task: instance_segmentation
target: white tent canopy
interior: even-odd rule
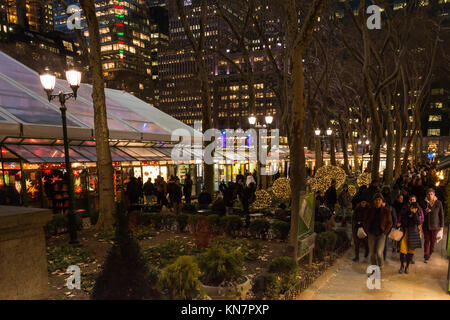
[[[0,140],[7,137],[56,138],[62,138],[61,121],[59,101],[55,100],[49,103],[45,93],[40,83],[39,74],[0,51]],[[135,140],[140,141],[170,141],[172,132],[177,129],[183,129],[187,136],[202,135],[187,125],[128,93],[119,90],[105,89],[108,123],[111,139]],[[68,130],[69,139],[93,140],[94,112],[92,101],[92,86],[87,84],[81,84],[78,93],[77,101],[72,99],[66,102]],[[66,81],[58,79],[54,90],[56,94],[60,89],[70,93],[70,87]]]

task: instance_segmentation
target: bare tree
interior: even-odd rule
[[[197,40],[193,33],[185,9],[184,0],[175,0],[176,7],[178,14],[183,26],[184,31],[194,55],[197,71],[197,76],[200,82],[201,88],[202,114],[202,130],[204,132],[213,127],[211,112],[212,107],[211,90],[208,73],[207,62],[207,53],[205,44],[208,10],[207,0],[201,0],[200,13],[198,20],[200,28],[198,38]],[[204,163],[204,184],[207,190],[212,194],[214,190],[214,168],[212,164]],[[204,141],[205,145],[209,142]]]
[[[115,206],[114,195],[113,172],[112,161],[109,143],[109,131],[107,121],[107,116],[101,58],[99,27],[95,11],[95,5],[94,0],[80,0],[80,4],[85,14],[89,32],[89,63],[92,74],[92,86],[93,88],[92,95],[94,111],[94,133],[96,142],[97,162],[99,185],[99,216],[96,228],[102,230],[112,229],[114,221]]]

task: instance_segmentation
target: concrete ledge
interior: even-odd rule
[[[7,206],[0,206],[0,300],[5,299],[46,299],[48,296],[48,280],[45,236],[43,228],[44,224],[51,219],[52,213],[50,209],[42,209]]]

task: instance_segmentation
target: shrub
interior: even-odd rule
[[[220,224],[223,228],[226,233],[231,236],[235,236],[239,234],[241,231],[243,227],[243,223],[241,217],[237,215],[227,215],[229,216],[224,216],[220,218]]]
[[[195,260],[192,256],[179,256],[175,262],[165,267],[161,272],[159,280],[159,285],[168,299],[185,300],[189,300],[203,297],[201,283],[198,278],[200,274],[199,268]]]
[[[168,230],[171,230],[174,225],[175,225],[176,221],[176,215],[172,213],[165,213],[167,214],[163,214],[163,223],[164,227]]]
[[[281,284],[281,288],[282,292],[284,292],[291,288],[296,282],[298,266],[294,258],[283,256],[282,257],[278,257],[274,259],[269,265],[268,272],[276,274],[280,277]]]
[[[290,223],[282,221],[274,221],[272,224],[272,228],[277,238],[284,240],[288,238],[289,233],[290,229]]]
[[[148,239],[155,236],[155,232],[151,227],[145,226],[141,226],[143,227],[140,227],[135,230],[134,235],[137,240],[141,240]]]
[[[229,252],[223,247],[216,245],[214,245],[205,252],[198,256],[199,267],[203,275],[202,278],[205,284],[216,286],[220,285],[221,283],[238,281],[243,275],[244,255],[238,250]]]
[[[267,219],[259,218],[260,219],[256,219],[250,223],[249,230],[252,235],[259,238],[266,238],[268,233],[270,229],[270,223]]]
[[[222,229],[222,227],[220,223],[221,218],[220,215],[216,214],[212,214],[207,216],[207,220],[210,227],[213,231],[215,233],[221,233]]]
[[[263,273],[255,278],[253,283],[252,290],[257,299],[260,300],[264,298],[271,299],[275,299],[279,296],[281,289],[281,284],[278,278],[275,274],[271,273]]]
[[[92,293],[92,299],[99,300],[117,300],[140,299],[152,299],[159,298],[159,293],[155,288],[157,281],[157,272],[148,268],[147,261],[141,252],[139,244],[133,237],[128,225],[128,219],[124,211],[118,211],[117,216],[118,223],[116,225],[115,243],[109,251],[104,264],[100,273],[96,280]]]
[[[185,232],[188,224],[188,220],[189,216],[186,214],[180,214],[176,216],[177,226],[178,231],[181,232]]]
[[[209,246],[210,238],[211,240],[212,235],[208,221],[207,217],[202,215],[191,215],[188,220],[189,228],[194,235],[196,246],[199,248],[205,248]]]
[[[152,215],[148,213],[144,213],[140,215],[140,223],[145,226],[148,226],[152,224]]]
[[[347,232],[346,232],[342,230],[338,230],[340,231],[335,231],[335,232],[337,236],[337,240],[336,242],[335,249],[346,247],[348,247],[350,243],[350,240],[348,236]]]
[[[66,214],[62,215],[60,214],[56,214],[52,216],[52,218],[44,227],[44,228],[46,236],[55,235],[59,232],[64,231],[62,232],[67,232],[69,228],[68,220],[68,216]],[[75,221],[77,231],[82,229],[82,219],[81,215],[75,215]]]
[[[182,208],[182,212],[187,213],[194,213],[196,212],[196,208],[195,204],[187,204],[185,203]]]
[[[319,259],[323,259],[328,252],[334,251],[336,247],[336,243],[338,238],[337,234],[333,231],[324,231],[326,232],[318,233],[316,238],[314,252],[314,256]]]
[[[152,213],[150,214],[151,218],[151,222],[154,227],[159,230],[163,228],[164,224],[164,214],[160,212],[156,212],[158,213]]]

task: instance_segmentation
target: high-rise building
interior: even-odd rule
[[[4,33],[14,31],[15,27],[26,30],[31,31],[45,33],[53,31],[53,25],[52,4],[51,0],[2,0],[0,3],[0,20],[1,28]]]
[[[101,49],[103,69],[105,80],[108,87],[125,90],[151,103],[155,104],[155,85],[153,81],[157,78],[156,59],[155,49],[159,44],[162,32],[155,21],[150,16],[151,10],[146,0],[97,0],[95,3],[101,39]],[[68,15],[63,7],[57,5],[54,10],[55,29],[74,36],[73,30],[69,30],[67,26]],[[82,14],[81,21],[82,34],[88,41],[89,34],[85,18]],[[78,4],[76,0],[71,0],[67,4]]]
[[[236,49],[237,41],[225,21],[218,16],[216,9],[212,4],[208,4],[208,9],[205,33],[205,45],[208,50],[205,59],[211,82],[212,110],[213,119],[215,128],[223,129],[228,128],[247,128],[250,111],[248,89],[248,82],[236,69],[232,63],[217,53],[217,49],[231,48],[225,50],[228,57],[239,65],[244,66],[244,61],[241,53],[231,51]],[[159,106],[161,110],[190,125],[202,120],[202,112],[201,89],[197,77],[195,60],[173,1],[168,1],[170,46],[159,55],[160,99]],[[256,36],[250,43],[249,49],[251,62],[254,72],[254,85],[256,92],[256,108],[255,113],[260,116],[270,113],[275,116],[274,125],[278,125],[276,98],[267,84],[267,80],[263,74],[265,70],[264,55],[264,50]],[[201,10],[199,0],[185,1],[185,10],[191,28],[196,39],[199,35],[199,17]],[[241,8],[238,2],[230,0],[226,3],[221,3],[233,19],[242,16]],[[270,37],[271,42],[279,42],[278,37]]]

